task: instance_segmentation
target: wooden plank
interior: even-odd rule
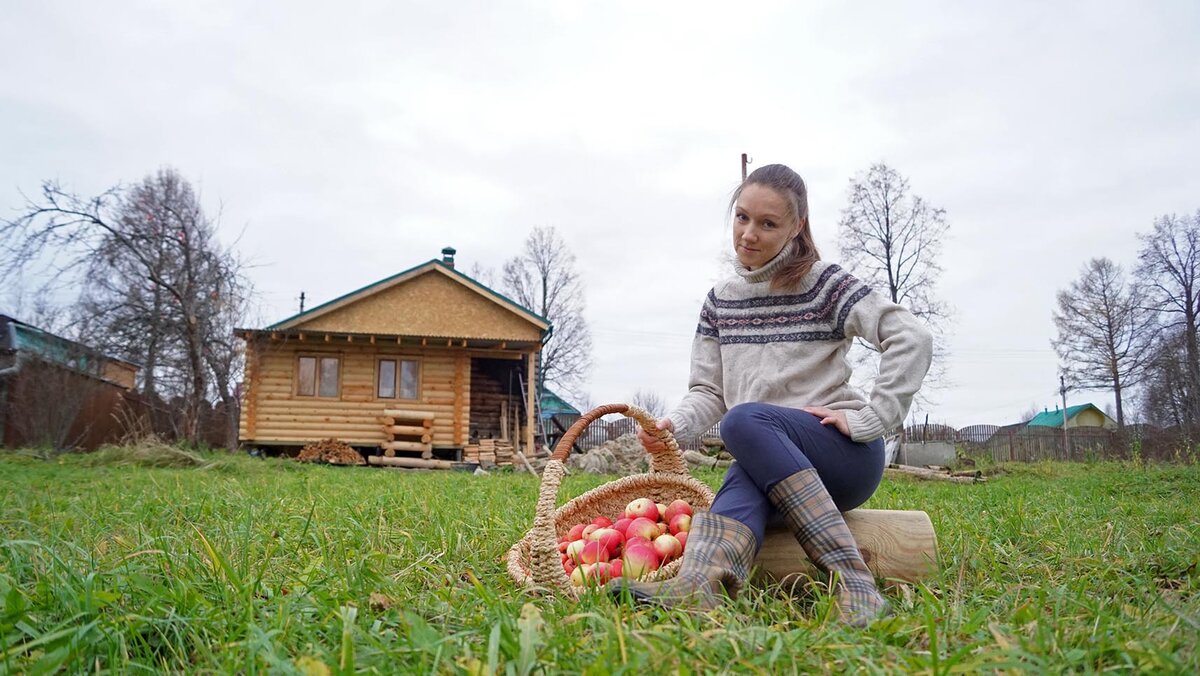
[[[385,432],[396,435],[428,436],[430,432],[430,427],[426,426],[404,425],[384,425],[383,428]]]
[[[437,419],[433,411],[405,409],[385,409],[382,415],[398,419],[416,419],[420,420],[429,419]]]
[[[937,538],[928,514],[922,511],[858,509],[843,514],[865,561],[876,577],[916,582],[928,577],[937,571]],[[756,561],[761,573],[781,582],[798,575],[818,579],[824,578],[807,557],[789,529],[772,527],[768,529]]]
[[[455,463],[451,461],[430,459],[374,456],[369,456],[367,459],[369,463],[373,465],[397,467],[431,469],[453,469]]]
[[[431,444],[427,443],[412,442],[406,441],[386,441],[379,444],[380,447],[386,450],[417,451],[423,452],[431,450]]]

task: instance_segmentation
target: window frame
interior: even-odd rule
[[[293,384],[293,396],[307,399],[331,401],[341,400],[345,361],[343,353],[310,352],[296,353],[294,361]],[[324,396],[320,394],[322,381],[321,374],[321,359],[334,359],[337,363],[337,371],[336,394],[331,396]],[[300,391],[300,367],[301,359],[310,358],[315,360],[314,369],[313,394],[305,394]]]
[[[422,399],[423,385],[423,361],[421,357],[410,355],[386,354],[376,354],[375,359],[374,379],[373,386],[375,400],[389,402],[418,402]],[[417,371],[415,396],[411,398],[401,396],[402,371],[402,362],[411,362],[415,364]],[[391,361],[395,363],[394,396],[390,397],[384,397],[380,395],[380,379],[382,371],[381,365],[383,361]]]

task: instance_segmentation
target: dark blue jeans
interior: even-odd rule
[[[721,420],[721,435],[727,450],[737,460],[730,467],[711,508],[711,512],[739,520],[751,528],[761,546],[767,524],[780,517],[766,497],[776,483],[802,470],[815,469],[838,509],[844,512],[863,504],[875,491],[882,478],[885,458],[882,438],[866,443],[856,443],[832,426],[823,426],[817,416],[801,410],[760,403],[748,403],[735,406]]]

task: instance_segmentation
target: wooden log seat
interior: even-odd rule
[[[878,579],[917,582],[937,572],[937,539],[928,514],[922,511],[856,509],[845,513],[844,517],[868,566]],[[786,584],[798,581],[795,576],[823,579],[796,540],[791,531],[782,526],[769,527],[756,561],[759,575]]]

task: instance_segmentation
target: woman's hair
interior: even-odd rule
[[[735,190],[730,201],[728,210],[731,214],[738,199],[748,185],[760,185],[771,189],[786,199],[790,210],[789,216],[799,222],[799,232],[780,255],[787,257],[772,277],[770,285],[772,289],[795,287],[811,269],[814,263],[821,259],[813,239],[809,222],[809,212],[806,186],[802,178],[793,170],[783,164],[771,164],[755,169]]]

